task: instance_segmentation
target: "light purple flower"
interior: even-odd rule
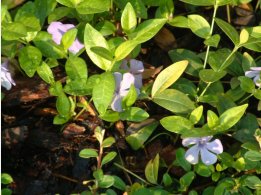
[[[141,89],[142,85],[142,72],[144,71],[144,67],[142,62],[135,59],[130,59],[129,62],[129,67],[128,65],[128,61],[126,60],[125,59],[121,65],[121,68],[125,70],[134,75],[135,79],[135,80],[134,84],[136,88]]]
[[[10,90],[13,84],[14,86],[16,85],[13,79],[12,78],[11,72],[9,70],[8,64],[8,60],[5,60],[1,65],[1,86],[5,87],[8,90]]]
[[[76,27],[72,24],[64,24],[60,22],[52,22],[49,26],[47,30],[49,34],[51,34],[54,42],[59,45],[61,42],[63,34],[69,30]],[[75,54],[85,46],[76,38],[75,40],[69,48],[69,51]]]
[[[211,140],[212,136],[206,136],[208,137],[204,137],[198,138],[200,137],[192,138],[187,138],[183,139],[182,144],[185,146],[194,145],[186,151],[185,158],[188,162],[192,164],[198,164],[199,154],[201,155],[201,159],[204,164],[209,165],[214,164],[217,160],[216,154],[221,154],[223,151],[223,147],[221,141],[218,139],[213,140],[215,141],[209,142]]]
[[[129,73],[122,74],[118,72],[115,72],[114,75],[115,80],[116,84],[116,88],[113,99],[111,105],[112,110],[119,112],[121,112],[123,111],[122,106],[122,99],[127,95],[132,84],[134,84],[134,81],[135,79],[133,75]],[[137,88],[137,93],[139,93],[139,91]]]
[[[250,70],[245,72],[245,76],[251,78],[253,78],[253,80],[256,85],[256,86],[260,87],[261,85],[260,75],[261,73],[261,67],[251,67]]]

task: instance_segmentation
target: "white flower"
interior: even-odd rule
[[[194,146],[193,146],[187,150],[185,155],[185,159],[192,164],[198,164],[199,154],[201,155],[201,159],[204,164],[209,165],[214,164],[217,160],[216,154],[221,154],[223,151],[223,147],[221,141],[218,139],[213,140],[215,141],[209,142],[211,140],[212,136],[206,136],[208,137],[194,138],[187,138],[183,139],[182,143],[184,146],[188,146],[194,144]]]
[[[5,87],[8,90],[10,90],[13,84],[14,86],[16,85],[13,79],[12,78],[10,70],[9,72],[8,64],[8,60],[4,61],[1,65],[1,86]]]
[[[254,82],[255,82],[256,86],[260,87],[261,86],[260,75],[261,71],[261,67],[251,67],[250,70],[245,72],[245,76],[251,78],[253,78]]]

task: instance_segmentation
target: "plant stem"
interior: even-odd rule
[[[214,21],[218,7],[218,6],[216,3],[214,6],[214,10],[211,24],[210,31],[210,37],[212,35],[214,26]],[[207,62],[210,48],[210,46],[207,46],[206,55],[205,56],[203,68],[204,67],[205,70]]]
[[[150,183],[143,179],[141,177],[134,173],[122,166],[117,163],[113,163],[114,165],[122,169],[135,177],[145,183],[145,184],[150,185]]]
[[[238,103],[240,104],[244,102],[248,99],[254,95],[252,94],[251,94],[245,98]]]
[[[235,46],[231,53],[229,55],[222,64],[219,68],[219,70],[217,71],[219,71],[223,70],[225,65],[226,65],[226,63],[234,54],[238,49],[240,47]]]

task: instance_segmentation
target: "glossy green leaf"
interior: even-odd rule
[[[71,80],[75,80],[80,79],[87,80],[88,73],[87,70],[87,66],[85,62],[82,58],[75,56],[70,56],[66,62],[65,67],[66,72],[68,76]]]
[[[68,80],[68,81],[64,87],[64,92],[66,92],[68,94],[78,96],[88,95],[92,92],[89,91],[91,91],[89,87],[87,81],[86,83],[86,79],[79,79],[81,78],[74,80]]]
[[[38,18],[36,18],[33,14],[31,15],[24,15],[20,17],[16,20],[16,22],[20,22],[22,24],[26,27],[26,31],[29,32],[40,31],[41,29],[40,22]]]
[[[152,87],[152,91],[151,94],[153,98],[157,93],[159,93],[163,91],[173,84],[182,74],[185,70],[188,64],[188,61],[184,60],[184,61],[177,62],[169,66],[162,71],[161,72],[157,77]]]
[[[191,165],[185,158],[185,153],[186,153],[184,149],[185,148],[178,148],[176,151],[176,161],[178,162],[179,166],[181,166],[184,170],[188,172],[189,171],[191,170]]]
[[[185,3],[194,5],[199,6],[209,6],[214,5],[215,1],[213,0],[179,0]]]
[[[97,170],[93,171],[93,174],[92,174],[95,179],[97,180],[101,180],[104,176],[103,170],[101,169],[95,169]]]
[[[213,165],[206,165],[202,163],[199,163],[195,165],[195,172],[199,175],[203,177],[210,177],[213,172],[214,172],[214,168]]]
[[[216,34],[208,38],[204,41],[204,44],[208,46],[217,47],[219,43],[220,39],[220,35],[218,34]]]
[[[117,155],[117,153],[113,151],[111,152],[110,152],[103,157],[101,164],[102,167],[103,165],[108,163],[114,159]]]
[[[188,21],[187,17],[183,16],[177,16],[173,18],[168,21],[168,24],[172,25],[171,26],[183,28],[188,28]]]
[[[68,31],[63,34],[61,42],[65,50],[70,49],[68,48],[72,45],[76,38],[78,30],[75,28],[71,28],[73,29],[69,29]]]
[[[189,119],[193,124],[197,124],[200,120],[203,112],[203,107],[202,105],[198,107],[191,112]]]
[[[195,34],[200,37],[205,39],[209,37],[210,33],[210,26],[207,20],[203,17],[199,15],[188,15],[188,26],[192,31]]]
[[[104,175],[102,179],[100,180],[98,180],[98,186],[101,188],[108,188],[114,184],[114,177],[110,175]]]
[[[54,80],[54,76],[52,71],[50,67],[44,62],[43,61],[41,65],[37,67],[37,72],[38,74],[46,83],[51,84],[55,82]]]
[[[247,71],[251,68],[249,67],[256,67],[256,65],[255,61],[251,55],[249,53],[245,52],[244,51],[242,61],[242,65],[243,71]]]
[[[238,45],[240,41],[238,33],[235,28],[228,23],[220,19],[216,18],[215,17],[215,21],[217,24],[222,30],[230,39],[234,44],[234,45]]]
[[[122,43],[116,48],[115,53],[115,60],[118,61],[122,60],[123,59],[128,56],[137,45],[139,45],[139,42],[138,42],[134,40],[128,40]]]
[[[254,175],[250,175],[252,176],[247,176],[247,177],[244,181],[245,185],[252,189],[257,189],[259,192],[261,188],[261,182],[260,178]]]
[[[115,81],[113,76],[112,73],[108,72],[100,75],[100,82],[94,86],[93,91],[93,101],[95,106],[101,115],[104,115],[106,111],[112,100],[115,88]]]
[[[90,50],[101,57],[107,60],[112,61],[113,61],[113,54],[110,52],[111,51],[103,47],[91,47]]]
[[[195,177],[195,173],[193,171],[189,171],[191,172],[188,172],[184,175],[181,177],[179,181],[180,181],[181,189],[179,190],[183,191],[186,191],[187,189],[190,185],[194,179]]]
[[[115,143],[115,139],[113,137],[109,137],[105,139],[104,138],[102,145],[103,148],[105,148],[109,147],[113,144]]]
[[[19,38],[26,37],[27,33],[27,29],[26,28],[22,23],[18,22],[14,22],[12,23],[8,23],[7,25],[3,26],[2,27],[2,38],[5,40],[18,40]]]
[[[194,97],[194,99],[197,95],[197,90],[196,86],[192,81],[182,77],[183,78],[179,78],[171,87],[171,88],[176,89],[184,93],[185,94],[189,95],[190,97]]]
[[[219,72],[220,70],[224,70],[230,65],[231,65],[234,59],[235,55],[230,56],[232,51],[226,48],[222,48],[214,52],[210,52],[209,55],[208,62],[211,67],[215,72]],[[225,61],[228,57],[228,59],[225,63]]]
[[[129,121],[140,122],[148,118],[149,116],[149,114],[144,110],[140,108],[136,107],[131,107],[129,108],[123,112],[120,113],[120,116],[121,120],[125,120]]]
[[[11,190],[8,188],[2,188],[1,191],[1,195],[12,195],[12,190]]]
[[[75,5],[73,1],[71,0],[56,0],[57,2],[65,6],[73,8]]]
[[[212,69],[204,69],[199,72],[199,76],[201,80],[207,83],[212,83],[217,81],[224,77],[227,74],[226,71],[222,71],[216,72]]]
[[[233,167],[239,172],[244,170],[245,168],[245,161],[243,157],[238,158],[235,162],[234,161]]]
[[[10,174],[5,173],[1,173],[1,183],[6,185],[12,183],[13,181],[13,179]]]
[[[189,120],[181,116],[167,116],[169,117],[164,117],[164,118],[160,120],[161,125],[167,130],[175,133],[182,134],[182,133],[190,131],[193,127],[193,123]]]
[[[126,189],[126,184],[125,183],[120,177],[113,175],[114,181],[113,187],[114,185],[114,187],[123,191]]]
[[[137,23],[137,20],[135,11],[132,6],[131,3],[128,2],[125,7],[122,13],[121,18],[121,25],[123,29],[126,33],[132,32],[136,27]]]
[[[110,21],[106,20],[102,21],[101,21],[94,27],[104,36],[106,36],[114,34],[117,30],[116,26],[115,25],[115,24]]]
[[[36,17],[40,20],[40,24],[42,27],[44,23],[46,18],[55,8],[57,4],[57,2],[53,0],[44,0],[46,1],[39,0],[35,0],[34,5],[35,3],[35,13]]]
[[[242,29],[239,36],[239,43],[242,44],[246,43],[247,42],[249,38],[249,34],[247,30],[246,29]]]
[[[208,126],[210,129],[216,127],[218,124],[219,126],[219,119],[218,117],[213,111],[209,110],[207,112],[207,122]]]
[[[142,147],[143,147],[145,142],[150,136],[157,127],[159,123],[156,121],[153,122],[149,124],[144,127],[143,127],[137,131],[137,132],[130,135],[125,138],[126,140],[133,150],[137,150]]]
[[[40,65],[42,61],[42,54],[39,49],[33,46],[27,46],[23,48],[22,48],[19,53],[19,60],[18,58],[21,67],[29,77],[33,77],[37,69]]]
[[[109,11],[110,7],[110,0],[94,0],[96,1],[90,0],[83,0],[85,1],[81,1],[76,7],[77,12],[81,14],[92,14],[99,13],[107,11]]]
[[[148,162],[145,169],[145,174],[146,178],[149,182],[153,184],[157,184],[158,175],[159,163],[159,154],[157,154],[156,157]]]
[[[107,42],[100,32],[93,28],[90,24],[86,24],[84,34],[84,43],[86,50],[87,53],[91,60],[100,68],[107,71],[111,69],[112,67],[111,61],[107,60],[99,55],[95,53],[92,51],[91,50],[92,47],[102,47],[108,50],[109,50],[109,48]]]
[[[228,5],[234,1],[232,0],[216,0],[216,4],[219,6]]]
[[[110,122],[115,122],[119,120],[120,120],[120,116],[119,112],[115,112],[111,110],[107,110],[105,114],[102,116],[100,116],[102,120],[104,120]]]
[[[173,89],[166,89],[160,93],[156,94],[153,99],[153,102],[175,113],[188,113],[192,111],[195,107],[193,102],[183,93],[177,90]]]
[[[132,106],[135,102],[138,96],[135,86],[132,84],[127,95],[123,98],[122,103],[122,104],[127,106],[128,107]]]
[[[88,149],[84,149],[80,151],[79,156],[83,158],[85,158],[98,157],[98,154],[96,150],[90,148]]]
[[[67,7],[58,7],[54,9],[53,12],[50,13],[48,17],[48,22],[49,24],[54,21],[57,21],[66,16],[72,11],[72,9]]]
[[[163,182],[165,187],[166,187],[170,186],[173,182],[171,177],[168,173],[164,173],[162,181]]]
[[[245,158],[251,161],[261,161],[261,153],[258,151],[254,151],[250,150],[252,151],[247,151],[244,156]]]
[[[238,77],[239,82],[240,80],[240,86],[245,92],[252,93],[255,88],[255,85],[252,79],[249,78],[244,76],[239,76],[241,77]]]
[[[71,106],[69,98],[63,93],[62,93],[58,95],[56,102],[56,106],[58,113],[62,116],[68,116],[70,114]]]

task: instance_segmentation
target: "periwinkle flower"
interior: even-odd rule
[[[261,85],[260,75],[261,73],[261,67],[251,67],[250,70],[245,72],[245,76],[251,78],[253,78],[253,80],[256,85],[256,86],[260,87]]]
[[[209,142],[212,138],[212,136],[208,136],[206,137],[199,137],[187,138],[183,139],[182,144],[185,146],[194,145],[186,151],[185,155],[185,159],[190,163],[193,164],[197,164],[199,159],[199,154],[201,155],[201,159],[204,164],[209,165],[214,164],[217,160],[216,154],[221,154],[223,151],[223,147],[221,141],[218,139],[213,140],[215,141]]]
[[[135,80],[134,76],[130,73],[126,73],[122,75],[121,73],[115,71],[114,76],[116,84],[116,88],[113,99],[111,105],[112,110],[119,112],[121,112],[123,111],[122,106],[122,99],[127,95],[132,84],[134,84],[134,80]],[[136,89],[138,93],[140,92],[138,91],[140,90]]]
[[[130,59],[129,62],[129,67],[128,65],[128,61],[126,60],[125,59],[121,65],[121,68],[127,71],[132,74],[133,74],[135,79],[134,84],[137,89],[141,89],[142,85],[142,72],[144,71],[144,67],[142,62],[138,60],[134,59]]]
[[[72,24],[64,24],[60,22],[52,22],[47,29],[48,33],[52,35],[52,38],[55,43],[59,45],[61,42],[63,34],[69,30],[76,27]],[[69,48],[69,51],[75,54],[85,46],[76,38],[75,40]]]
[[[13,79],[12,80],[12,76],[8,66],[8,60],[5,60],[1,65],[1,86],[2,86],[8,90],[10,90],[13,84],[14,86],[16,85]]]

